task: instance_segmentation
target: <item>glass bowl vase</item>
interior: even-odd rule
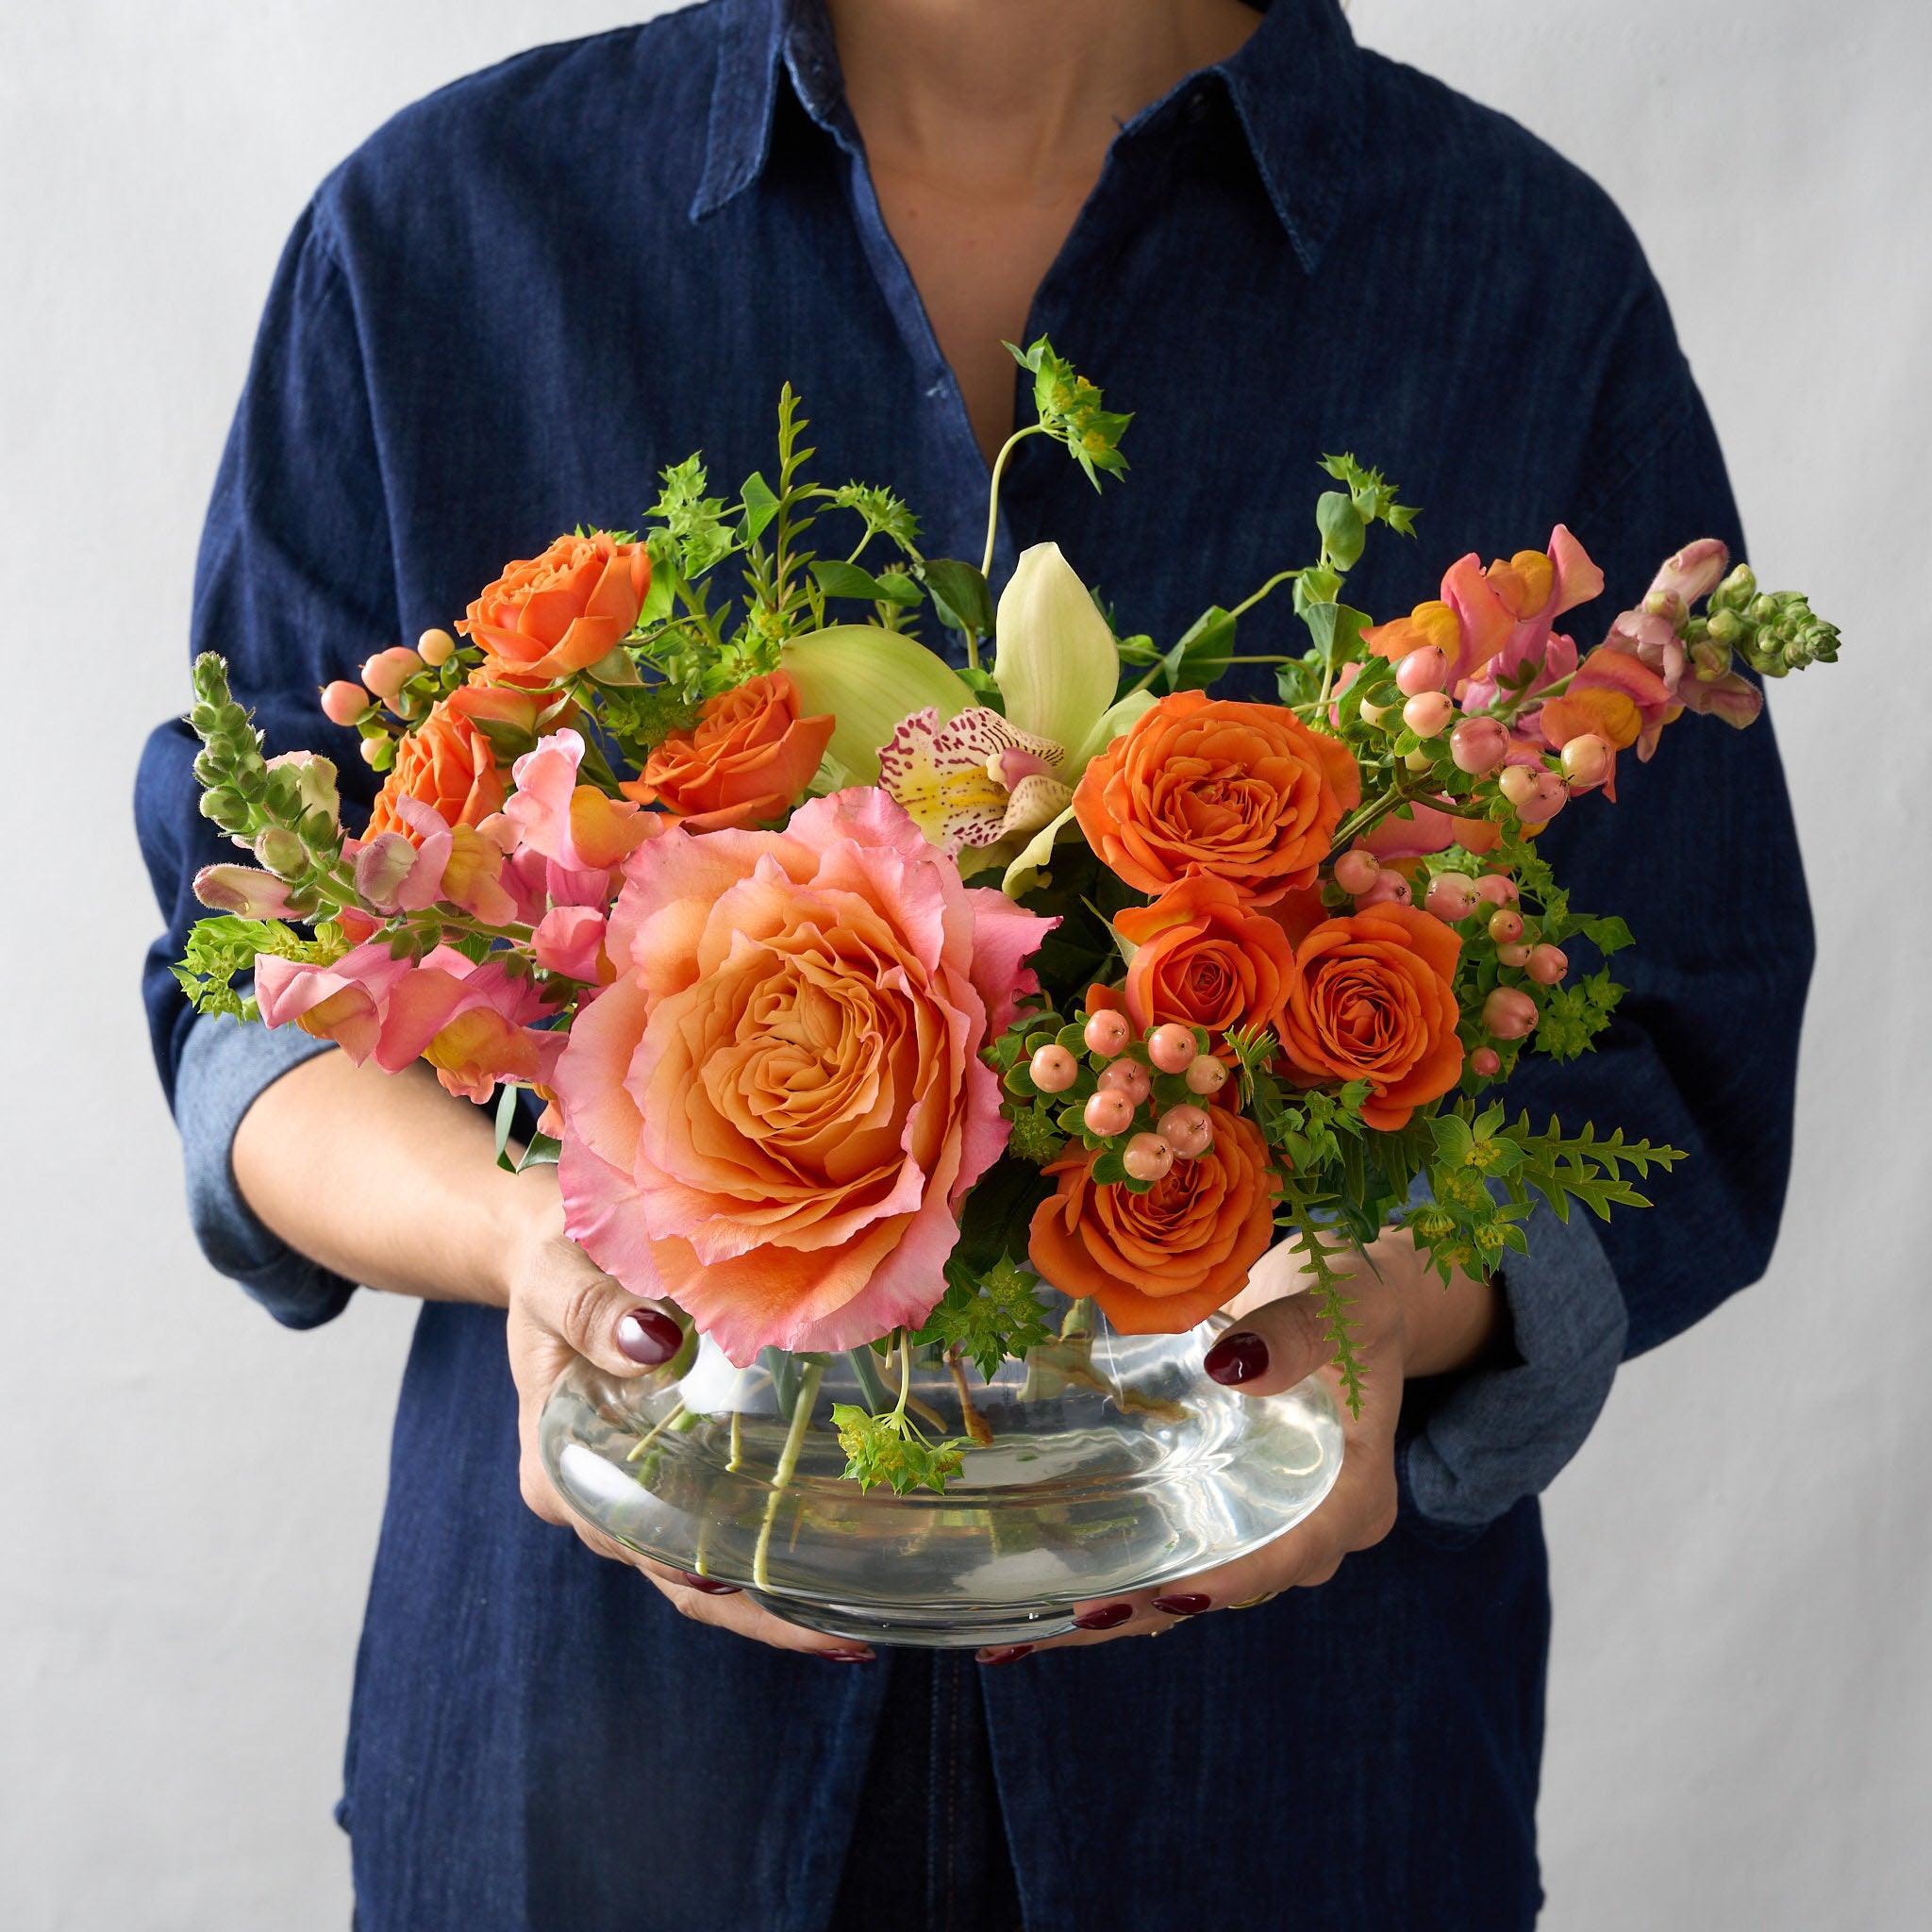
[[[1205,1375],[1203,1356],[1228,1321],[1221,1315],[1185,1334],[1121,1335],[1089,1303],[1052,1296],[1054,1336],[984,1382],[974,1367],[934,1346],[912,1350],[908,1413],[928,1439],[967,1438],[962,1467],[943,1491],[858,1489],[830,1417],[838,1403],[878,1413],[894,1406],[906,1363],[864,1349],[821,1357],[769,1351],[741,1371],[708,1340],[692,1336],[675,1360],[636,1379],[614,1378],[581,1361],[558,1382],[541,1416],[541,1451],[569,1506],[609,1537],[662,1563],[744,1590],[779,1617],[821,1632],[874,1643],[960,1647],[1037,1641],[1068,1630],[1079,1603],[1159,1586],[1244,1556],[1284,1533],[1319,1506],[1341,1471],[1341,1420],[1327,1383],[1317,1376],[1274,1397],[1241,1396]]]

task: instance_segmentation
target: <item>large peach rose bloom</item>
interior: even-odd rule
[[[1076,1145],[1045,1171],[1058,1177],[1058,1191],[1035,1209],[1028,1256],[1041,1276],[1067,1296],[1094,1298],[1115,1328],[1125,1333],[1178,1333],[1195,1325],[1242,1290],[1252,1267],[1273,1242],[1275,1181],[1268,1147],[1256,1124],[1244,1116],[1210,1105],[1215,1142],[1208,1153],[1193,1160],[1179,1160],[1144,1192],[1091,1181],[1092,1153]]]
[[[1225,879],[1244,897],[1263,904],[1313,881],[1341,817],[1360,802],[1360,777],[1354,757],[1341,741],[1307,727],[1283,706],[1210,699],[1198,691],[1184,691],[1161,699],[1088,766],[1074,795],[1074,811],[1091,845],[1111,870],[1138,891],[1155,892],[1193,872]]]
[[[619,976],[578,1015],[553,1083],[565,1124],[560,1173],[569,1232],[596,1262],[638,1294],[672,1296],[741,1365],[767,1344],[796,1350],[841,1350],[924,1319],[941,1294],[962,1197],[1005,1145],[998,1082],[977,1052],[1034,982],[1022,964],[1052,926],[991,891],[971,890],[895,803],[869,787],[808,803],[782,832],[670,829],[631,855],[606,943]]]

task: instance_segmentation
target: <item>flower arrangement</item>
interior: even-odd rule
[[[1796,594],[1766,594],[1714,540],[1690,543],[1587,654],[1557,627],[1604,579],[1567,529],[1505,560],[1453,562],[1435,599],[1378,625],[1341,595],[1374,526],[1411,536],[1415,512],[1352,456],[1326,458],[1315,558],[1205,614],[1170,646],[1124,636],[1051,542],[1025,551],[995,605],[987,577],[1006,454],[1024,436],[1057,440],[1095,483],[1123,470],[1124,417],[1042,341],[1024,353],[1038,414],[995,463],[983,562],[924,557],[911,510],[887,489],[811,481],[796,398],[781,397],[775,481],[754,474],[727,503],[695,457],[667,471],[643,536],[581,531],[505,570],[454,627],[378,654],[321,699],[383,780],[365,827],[345,832],[333,764],[308,751],[269,758],[213,655],[195,664],[202,811],[257,862],[208,866],[179,982],[199,1009],[300,1027],[391,1072],[425,1058],[453,1093],[498,1104],[499,1158],[508,1165],[519,1092],[544,1108],[519,1161],[555,1160],[571,1236],[631,1292],[668,1303],[741,1367],[769,1349],[812,1363],[853,1350],[880,1403],[834,1410],[852,1477],[942,1491],[969,1444],[924,1432],[905,1400],[915,1348],[982,1372],[1047,1340],[1042,1282],[1137,1334],[1190,1329],[1239,1293],[1263,1252],[1286,1240],[1307,1270],[1349,1400],[1361,1390],[1337,1256],[1402,1226],[1440,1271],[1494,1272],[1540,1196],[1558,1214],[1646,1205],[1634,1185],[1676,1150],[1508,1116],[1502,1096],[1524,1054],[1574,1058],[1609,1023],[1620,993],[1604,960],[1631,941],[1622,919],[1575,910],[1536,845],[1543,827],[1690,711],[1748,726],[1768,676],[1835,657],[1838,634]],[[1309,640],[1297,656],[1237,657],[1241,620],[1285,589]],[[1210,687],[1237,661],[1275,667],[1278,703],[1214,699]],[[927,615],[964,644],[958,669],[916,634]],[[806,547],[835,518],[857,541],[838,558]],[[899,1355],[897,1404],[876,1365]]]

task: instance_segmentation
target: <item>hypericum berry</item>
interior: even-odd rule
[[[1121,1157],[1127,1173],[1134,1179],[1146,1182],[1158,1182],[1171,1171],[1175,1157],[1174,1148],[1160,1135],[1145,1132],[1135,1135]]]
[[[1491,1048],[1482,1046],[1470,1055],[1469,1063],[1471,1070],[1480,1077],[1491,1078],[1500,1072],[1502,1062],[1499,1055]]]
[[[1456,872],[1438,874],[1431,881],[1424,897],[1424,908],[1435,916],[1453,924],[1468,917],[1481,900],[1476,880]]]
[[[1337,884],[1346,892],[1355,895],[1367,891],[1373,885],[1381,867],[1374,855],[1365,850],[1356,849],[1344,853],[1335,861],[1335,876]]]
[[[1404,723],[1421,739],[1431,739],[1441,734],[1449,724],[1455,714],[1455,705],[1446,693],[1440,691],[1428,691],[1409,697],[1403,707]]]
[[[321,692],[321,709],[329,721],[341,726],[353,726],[370,704],[370,693],[358,683],[338,679],[324,687]]]
[[[1500,908],[1491,914],[1487,924],[1487,929],[1491,938],[1500,943],[1518,941],[1524,932],[1524,923],[1520,913],[1508,908]]]
[[[1570,794],[1568,787],[1558,775],[1540,768],[1536,773],[1533,792],[1529,800],[1520,808],[1520,815],[1526,826],[1539,827],[1545,824],[1566,807]]]
[[[1408,880],[1401,874],[1391,869],[1380,869],[1368,891],[1356,896],[1357,910],[1383,903],[1410,904],[1412,893]]]
[[[1377,705],[1365,700],[1360,703],[1358,709],[1361,720],[1372,726],[1379,726],[1394,707],[1391,705]]]
[[[1190,1064],[1186,1074],[1186,1084],[1191,1092],[1205,1097],[1220,1091],[1229,1076],[1229,1070],[1224,1062],[1210,1054],[1201,1054]]]
[[[398,645],[375,654],[363,665],[360,675],[362,683],[375,697],[384,701],[391,700],[399,693],[404,683],[423,667],[423,661],[414,651]]]
[[[1158,1132],[1178,1158],[1189,1159],[1197,1158],[1212,1147],[1213,1130],[1209,1116],[1200,1108],[1186,1103],[1168,1108],[1158,1122]]]
[[[1536,769],[1530,766],[1511,765],[1504,770],[1498,781],[1499,789],[1507,802],[1522,815],[1524,808],[1536,794]]]
[[[1136,1110],[1135,1104],[1123,1092],[1117,1090],[1102,1090],[1090,1097],[1084,1107],[1082,1118],[1087,1130],[1108,1139],[1124,1132],[1131,1124]]]
[[[1410,651],[1396,665],[1396,684],[1405,696],[1414,696],[1428,692],[1441,691],[1447,683],[1449,664],[1443,653],[1431,644]]]
[[[1519,989],[1498,987],[1489,995],[1482,1008],[1483,1024],[1490,1034],[1498,1039],[1511,1041],[1525,1037],[1537,1024],[1537,1010],[1534,1001]]]
[[[360,740],[358,746],[358,752],[364,763],[375,769],[381,753],[381,748],[388,741],[383,737],[370,737]]]
[[[1530,978],[1541,985],[1555,986],[1564,978],[1569,969],[1568,956],[1557,946],[1542,942],[1530,950],[1525,969]]]
[[[1083,1029],[1084,1041],[1090,1050],[1110,1059],[1119,1054],[1128,1042],[1132,1031],[1130,1024],[1123,1012],[1108,1009],[1094,1011],[1088,1019]]]
[[[1512,880],[1503,874],[1489,874],[1476,880],[1476,892],[1480,899],[1493,906],[1507,906],[1515,904],[1519,897],[1518,889]]]
[[[1419,747],[1405,755],[1403,762],[1406,769],[1414,774],[1420,774],[1431,770],[1434,762],[1430,753]]]
[[[418,641],[417,652],[425,663],[432,667],[440,667],[454,656],[458,647],[456,640],[448,631],[438,626],[424,630]]]
[[[1078,1073],[1077,1064],[1072,1053],[1058,1043],[1049,1043],[1037,1050],[1029,1061],[1029,1072],[1034,1083],[1042,1092],[1057,1093],[1065,1091],[1074,1084]]]
[[[1490,772],[1502,762],[1509,745],[1507,732],[1499,721],[1486,717],[1465,718],[1450,735],[1451,757],[1459,770],[1475,776]]]
[[[1531,948],[1521,941],[1499,944],[1497,954],[1499,962],[1504,966],[1520,970],[1525,967],[1530,956]]]
[[[1148,1054],[1155,1067],[1163,1074],[1184,1073],[1199,1051],[1192,1028],[1176,1023],[1168,1023],[1156,1027],[1148,1039]]]
[[[1607,741],[1596,734],[1584,734],[1568,741],[1562,748],[1560,759],[1564,774],[1572,789],[1579,791],[1595,788],[1607,780],[1613,764],[1613,752]]]
[[[1100,1074],[1098,1084],[1100,1091],[1123,1094],[1132,1108],[1137,1108],[1147,1100],[1151,1091],[1151,1076],[1146,1067],[1135,1059],[1116,1059]]]

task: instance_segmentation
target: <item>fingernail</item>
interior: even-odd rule
[[[615,1346],[630,1361],[641,1367],[656,1367],[671,1359],[683,1343],[683,1333],[675,1320],[659,1310],[641,1307],[625,1311],[615,1324]]]
[[[1195,1593],[1178,1593],[1174,1595],[1157,1596],[1153,1601],[1153,1607],[1165,1615],[1184,1617],[1201,1614],[1212,1607],[1212,1599],[1207,1595]]]
[[[1073,1619],[1074,1626],[1083,1630],[1095,1631],[1113,1628],[1129,1620],[1134,1613],[1132,1606],[1125,1603],[1114,1603],[1083,1613]]]
[[[1224,1385],[1236,1386],[1257,1379],[1267,1372],[1270,1357],[1265,1341],[1257,1333],[1242,1330],[1224,1336],[1207,1354],[1202,1366],[1211,1378]]]
[[[827,1660],[844,1662],[859,1662],[874,1660],[874,1654],[869,1647],[855,1647],[829,1649],[818,1651],[813,1654]]]
[[[1036,1647],[1028,1642],[1015,1645],[996,1646],[981,1649],[976,1654],[976,1661],[983,1665],[997,1665],[1009,1663],[1030,1655]]]
[[[740,1588],[686,1571],[679,1573],[686,1587],[707,1594],[719,1595],[741,1593]]]

